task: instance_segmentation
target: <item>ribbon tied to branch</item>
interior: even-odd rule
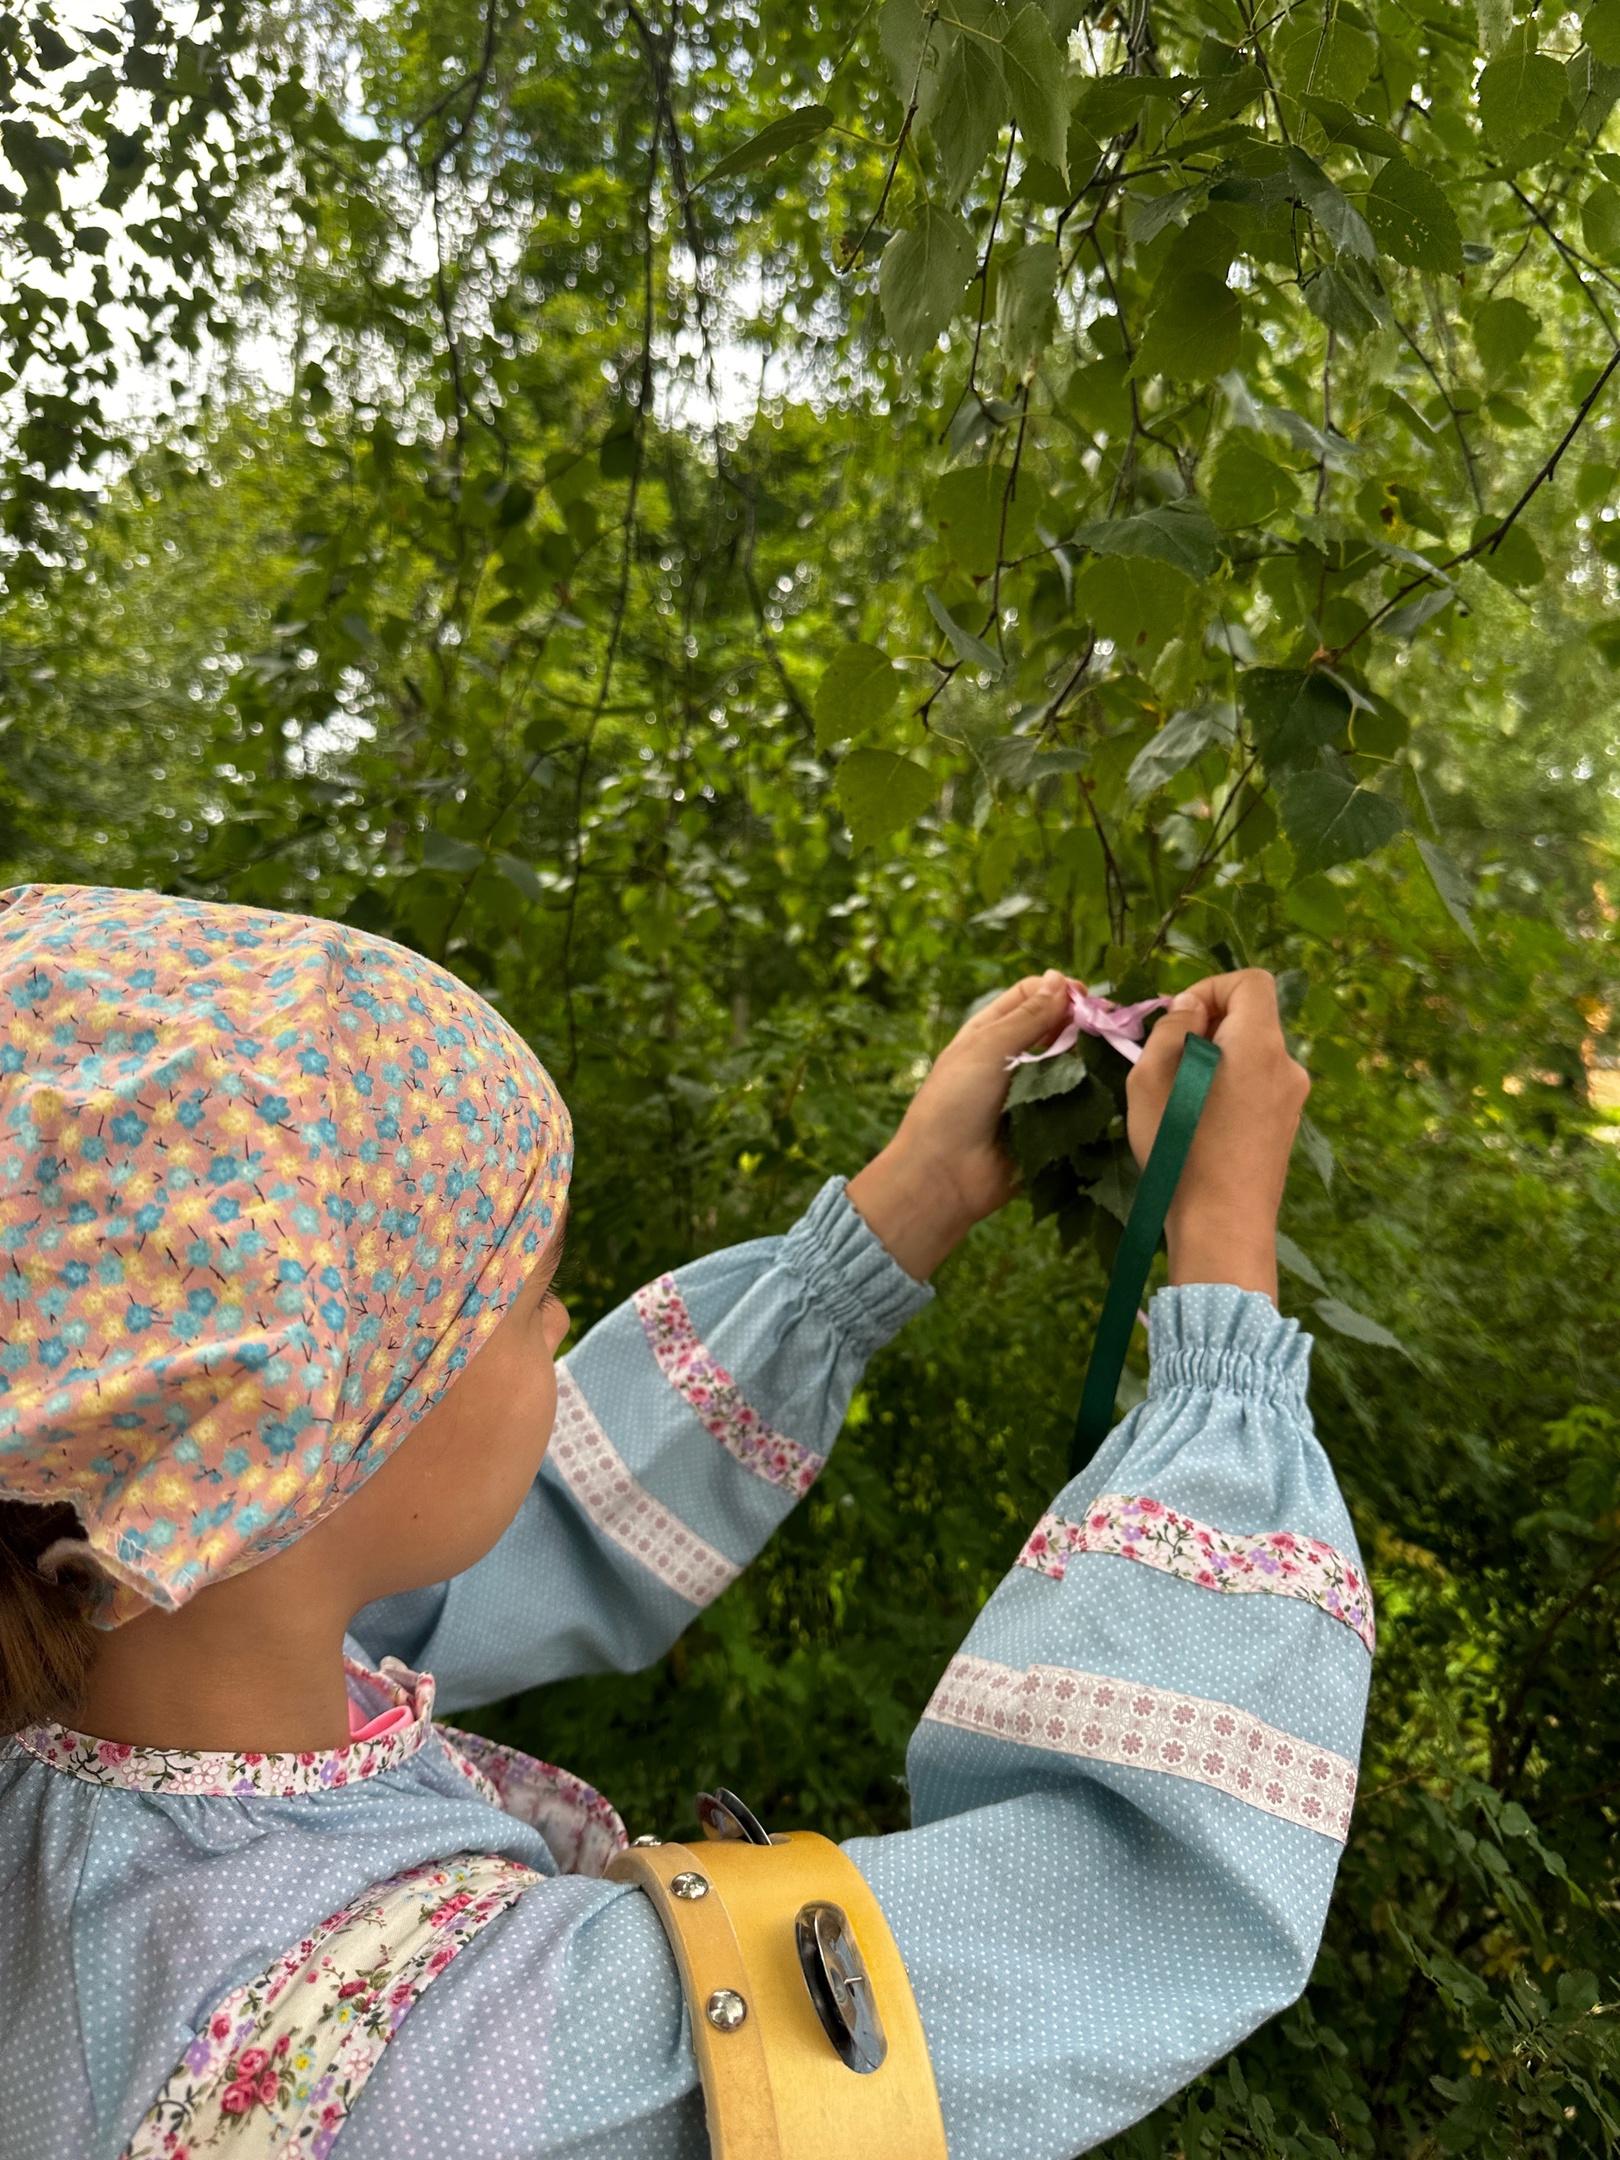
[[[1133,1065],[1140,1057],[1148,1017],[1168,1007],[1171,999],[1163,996],[1134,1004],[1120,1005],[1105,997],[1088,993],[1082,984],[1070,981],[1068,988],[1069,1018],[1058,1035],[1046,1049],[1018,1054],[1008,1059],[1009,1067],[1043,1061],[1070,1050],[1083,1032],[1108,1042]]]

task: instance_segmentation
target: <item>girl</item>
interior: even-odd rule
[[[849,1184],[831,1181],[788,1234],[710,1256],[648,1285],[553,1365],[569,1323],[554,1295],[570,1166],[568,1114],[533,1054],[474,993],[418,956],[340,925],[132,892],[23,887],[0,910],[0,1732],[0,2156],[29,2160],[341,2149],[341,2159],[701,2156],[708,2140],[677,1969],[648,1897],[602,1875],[625,1838],[611,1805],[561,1771],[433,1722],[433,1715],[566,1675],[647,1664],[746,1565],[820,1471],[867,1358],[930,1298],[926,1276],[1011,1187],[995,1138],[1011,1056],[1051,1040],[1067,1008],[1060,975],[1024,981],[971,1019],[937,1062],[890,1145]],[[1187,1030],[1214,1035],[1224,1056],[1169,1225],[1170,1286],[1152,1302],[1150,1394],[1044,1517],[938,1684],[907,1758],[914,1828],[845,1848],[879,1900],[908,1969],[957,2160],[1061,2160],[1140,2117],[1299,1993],[1310,1972],[1349,1818],[1373,1632],[1353,1532],[1304,1406],[1308,1341],[1275,1311],[1274,1222],[1306,1079],[1285,1051],[1270,977],[1249,971],[1186,991],[1154,1031],[1130,1084],[1130,1143],[1146,1154]]]

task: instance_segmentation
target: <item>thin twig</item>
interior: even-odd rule
[[[1561,461],[1608,382],[1620,366],[1620,343],[1616,349],[1592,386],[1557,446],[1525,487],[1516,502],[1495,527],[1470,546],[1409,581],[1385,602],[1343,645],[1332,649],[1330,655],[1336,662],[1363,637],[1413,593],[1434,583],[1436,577],[1489,552],[1494,553],[1507,533],[1540,488],[1552,481]]]

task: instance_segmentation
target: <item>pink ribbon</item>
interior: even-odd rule
[[[1082,1031],[1108,1042],[1133,1064],[1140,1058],[1147,1017],[1170,1006],[1170,999],[1163,996],[1135,1004],[1119,1005],[1107,998],[1088,994],[1082,985],[1071,981],[1068,988],[1069,1020],[1047,1049],[1022,1053],[1009,1059],[1009,1067],[1043,1061],[1071,1049]]]

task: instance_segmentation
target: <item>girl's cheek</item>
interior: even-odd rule
[[[567,1335],[571,1324],[569,1314],[559,1299],[552,1295],[548,1295],[542,1309],[542,1330],[548,1353],[555,1357]]]

